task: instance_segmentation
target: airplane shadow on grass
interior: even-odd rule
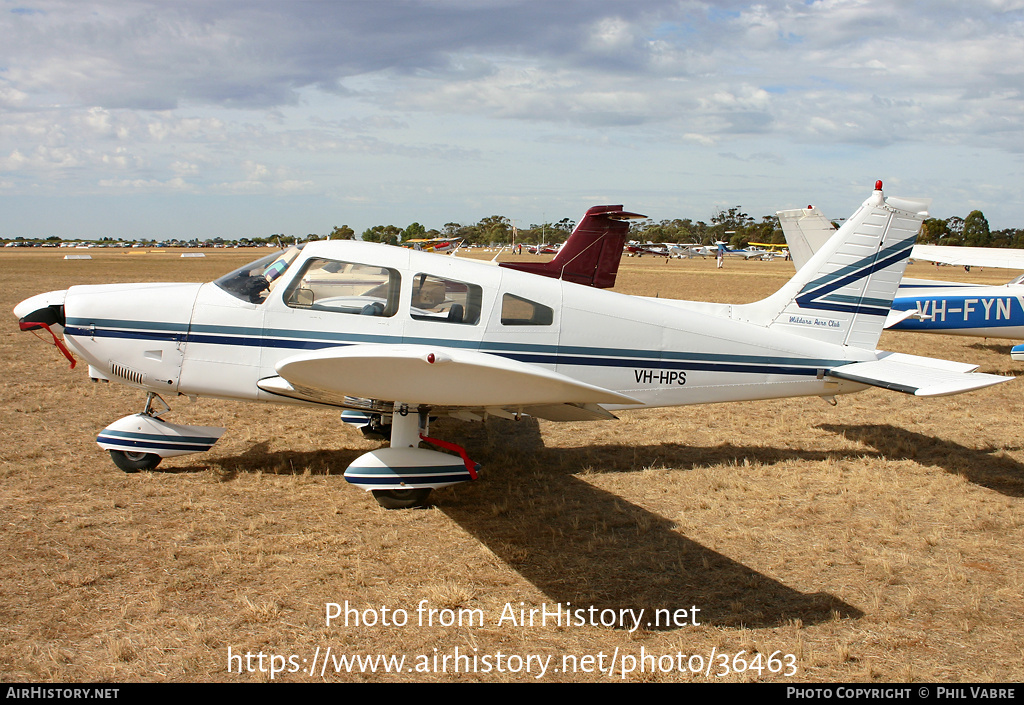
[[[733,457],[750,456],[752,449],[732,448],[703,449],[684,446],[545,448],[535,419],[516,422],[492,421],[485,424],[453,424],[436,435],[463,443],[485,471],[483,480],[436,492],[437,507],[555,602],[586,609],[644,609],[645,621],[659,611],[698,607],[697,622],[719,626],[776,627],[798,619],[806,625],[838,618],[860,618],[862,611],[827,593],[802,593],[683,535],[667,519],[573,476],[589,466],[600,472],[627,472],[655,463],[707,465],[709,454],[718,451]],[[310,453],[268,452],[260,443],[239,457],[211,459],[211,465],[226,478],[245,472],[340,474],[362,451],[335,450]],[[763,449],[772,457],[759,458],[765,462],[811,457],[824,459],[829,454]],[[650,623],[650,630],[681,627]]]
[[[863,612],[828,593],[802,593],[681,534],[671,521],[573,476],[591,466],[597,472],[626,472],[663,462],[679,466],[677,454],[686,454],[694,466],[707,464],[707,452],[684,446],[545,448],[535,419],[464,427],[466,434],[460,439],[487,471],[485,481],[457,486],[439,497],[438,507],[555,602],[570,603],[576,608],[643,609],[647,618],[657,610],[698,607],[700,623],[721,626],[774,627],[798,619],[807,625],[837,618],[859,618]],[[793,451],[780,451],[778,459],[795,457]]]
[[[804,624],[864,616],[860,610],[827,593],[801,593],[680,533],[669,520],[574,476],[589,469],[601,473],[629,472],[663,465],[683,469],[735,462],[743,458],[766,465],[791,460],[820,461],[831,458],[862,458],[865,450],[853,449],[824,452],[750,445],[704,447],[669,444],[639,446],[612,444],[564,448],[545,448],[536,420],[526,419],[516,422],[493,420],[485,424],[437,423],[433,434],[462,443],[484,468],[483,480],[436,492],[437,507],[556,603],[571,603],[575,608],[644,609],[647,617],[659,609],[700,608],[700,622],[720,626],[775,627],[799,618]],[[818,427],[873,448],[877,457],[892,460],[908,459],[967,477],[972,482],[1013,497],[1024,497],[1024,464],[992,450],[978,450],[893,426],[823,424]],[[257,444],[239,456],[211,458],[209,465],[226,481],[238,473],[338,475],[364,451],[344,449],[307,452],[268,452],[268,444]]]
[[[967,447],[953,442],[917,433],[893,425],[858,425],[822,424],[817,427],[841,435],[850,440],[875,448],[881,457],[891,460],[909,459],[923,466],[933,466],[942,468],[950,473],[963,475],[971,482],[1011,497],[1024,497],[1024,465],[1010,457],[998,454],[998,449],[992,448],[986,450]],[[1020,447],[1013,447],[1006,450],[1020,450]]]
[[[986,341],[972,343],[967,346],[969,349],[997,353],[1006,357],[1009,358],[1011,349],[1015,344],[1007,344],[996,342],[990,342]]]

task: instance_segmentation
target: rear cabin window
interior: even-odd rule
[[[553,321],[553,309],[542,304],[511,294],[505,293],[502,298],[501,325],[523,325],[544,326],[551,325]]]
[[[469,325],[474,325],[479,322],[482,298],[482,288],[478,285],[452,280],[423,273],[417,273],[413,279],[410,315],[413,319]]]
[[[397,311],[400,276],[396,270],[378,266],[319,258],[311,258],[306,264],[302,272],[289,286],[284,295],[284,302],[288,307],[362,315],[390,317]]]

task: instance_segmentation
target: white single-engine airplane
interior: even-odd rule
[[[127,284],[75,287],[31,297],[14,308],[22,329],[47,328],[89,364],[90,377],[127,383],[148,393],[143,411],[119,420],[100,432],[97,441],[126,472],[155,467],[161,458],[209,449],[224,429],[169,424],[158,416],[167,409],[159,395],[168,393],[253,401],[314,404],[364,413],[364,420],[384,432],[390,424],[390,446],[364,454],[346,469],[346,480],[374,494],[387,508],[423,504],[430,490],[475,478],[477,467],[457,445],[429,438],[429,418],[444,415],[466,420],[527,415],[558,421],[614,418],[612,410],[802,396],[827,398],[876,386],[922,396],[957,394],[1010,379],[974,371],[977,366],[874,350],[928,203],[884,198],[880,184],[840,231],[781,290],[765,300],[741,306],[629,296],[523,271],[395,247],[349,241],[320,241],[269,256],[206,284]],[[623,218],[621,207],[601,207],[597,217]],[[419,447],[421,440],[459,453],[462,457]]]
[[[886,329],[1005,339],[1024,339],[1024,274],[1003,285],[978,285],[967,283],[904,278],[896,293],[885,325]],[[795,209],[776,212],[785,236],[791,247],[794,262],[798,268],[837,231],[819,209],[810,206],[805,209]],[[911,259],[955,265],[1004,268],[1019,270],[1024,269],[1024,251],[1016,249],[914,245],[910,254]],[[1011,348],[1011,358],[1024,362],[1024,344]]]

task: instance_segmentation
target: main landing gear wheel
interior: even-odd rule
[[[378,490],[372,490],[372,494],[380,506],[387,509],[400,509],[416,507],[424,505],[431,491],[431,488],[416,488],[414,489]]]
[[[111,449],[109,452],[113,462],[118,468],[127,473],[134,473],[144,470],[151,470],[157,467],[162,460],[161,456],[151,453],[128,451],[115,450]]]

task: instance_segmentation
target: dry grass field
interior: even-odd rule
[[[82,366],[72,371],[55,348],[19,331],[10,308],[29,295],[78,283],[209,280],[258,256],[251,251],[209,251],[205,259],[181,259],[178,254],[94,250],[90,261],[63,261],[63,251],[0,252],[0,307],[8,318],[0,331],[0,680],[7,681],[484,681],[1024,681],[1024,388],[1016,381],[969,395],[923,400],[877,389],[840,398],[835,408],[816,398],[622,413],[618,422],[559,424],[526,420],[436,424],[435,435],[463,444],[483,467],[480,481],[435,492],[431,509],[386,511],[340,476],[351,459],[377,445],[339,422],[337,411],[171,398],[171,421],[229,428],[212,452],[165,460],[156,472],[127,475],[117,470],[93,441],[100,428],[142,408],[143,394],[120,385],[91,384]],[[791,263],[689,261],[623,260],[618,289],[628,293],[735,302],[753,301],[773,291],[793,273]],[[881,348],[980,363],[983,371],[1017,375],[1007,342],[886,332]],[[506,607],[554,610],[556,603],[586,610],[645,610],[641,628],[498,623]],[[346,669],[339,658],[349,655],[406,657],[401,673]],[[375,625],[325,621],[326,604],[347,602]],[[944,270],[940,277],[1002,284],[1009,272]],[[654,611],[691,609],[680,626],[646,626]],[[915,263],[909,276],[935,276],[934,267]],[[433,610],[434,624],[420,624],[420,605]]]

